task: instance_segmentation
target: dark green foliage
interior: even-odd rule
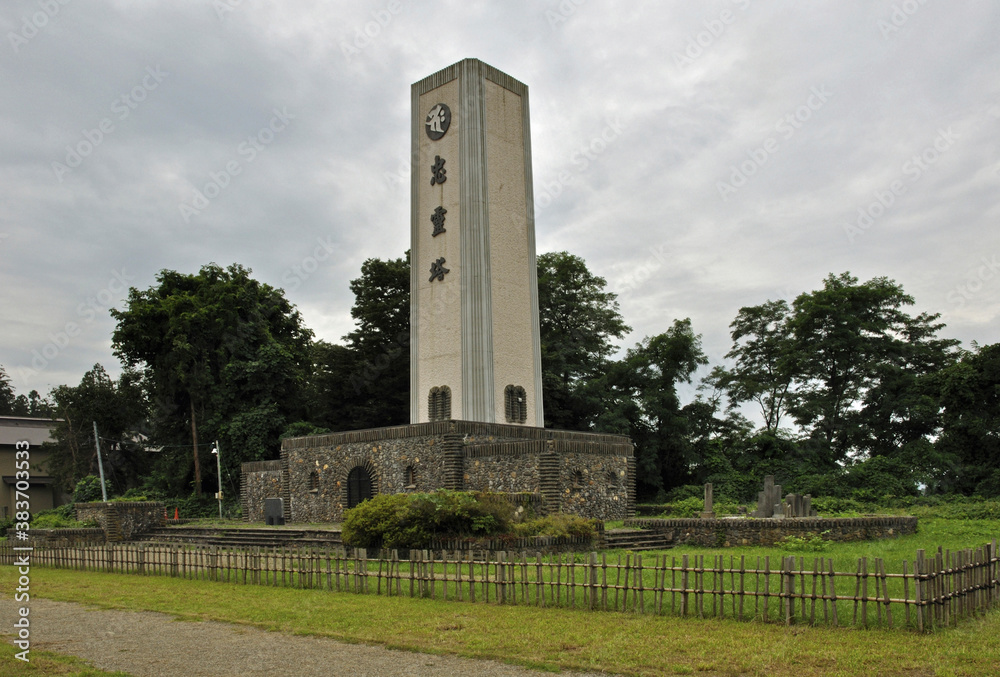
[[[773,435],[778,433],[782,417],[790,405],[790,395],[793,382],[797,375],[797,357],[793,349],[788,306],[784,300],[766,302],[759,306],[741,308],[736,318],[730,325],[734,348],[725,356],[736,362],[731,370],[716,367],[706,381],[727,392],[732,402],[753,402],[757,404],[764,422],[764,432]]]
[[[997,470],[1000,466],[1000,343],[975,348],[972,352],[963,352],[959,361],[938,373],[935,378],[942,405],[942,433],[934,448],[940,452],[938,482],[933,488],[943,492],[955,491],[968,495],[975,493],[986,496],[998,496]]]
[[[513,525],[514,534],[520,537],[544,536],[553,537],[592,537],[596,532],[598,521],[584,518],[579,516],[562,513],[532,519]]]
[[[591,273],[582,259],[567,252],[550,252],[537,256],[538,289],[540,313],[540,334],[545,426],[573,430],[588,430],[603,408],[601,391],[589,386],[603,371],[615,347],[610,341],[623,338],[630,328],[626,326],[620,313],[616,294],[606,291],[607,280]]]
[[[125,310],[110,310],[117,323],[113,338],[114,351],[127,367],[142,368],[150,397],[153,440],[163,447],[150,478],[150,486],[173,495],[185,495],[215,489],[215,464],[209,450],[214,439],[221,442],[224,485],[232,484],[241,462],[277,457],[278,438],[289,420],[301,420],[303,405],[301,396],[309,361],[310,331],[303,326],[300,314],[279,291],[250,277],[250,270],[235,264],[225,268],[210,263],[193,275],[164,270],[157,277],[158,284],[145,291],[131,288]]]
[[[509,530],[514,511],[513,506],[503,498],[489,494],[441,490],[430,493],[379,495],[345,512],[342,536],[345,544],[357,547],[417,548],[425,546],[434,537],[474,537],[505,533]]]
[[[796,552],[821,552],[827,550],[830,546],[830,542],[824,539],[823,534],[808,532],[804,536],[789,535],[777,543],[776,545],[784,550]]]
[[[78,503],[98,501],[102,500],[102,490],[99,476],[89,475],[82,478],[76,483],[72,496],[74,502]]]
[[[44,398],[35,390],[31,390],[28,395],[16,395],[8,375],[2,365],[0,365],[0,415],[45,418],[51,418],[53,414],[53,407],[51,402]]]
[[[119,493],[141,483],[149,467],[149,454],[141,443],[141,433],[145,427],[148,409],[145,391],[140,374],[127,368],[116,381],[98,364],[85,374],[77,386],[59,386],[51,391],[60,420],[53,432],[54,442],[45,446],[50,453],[49,470],[63,489],[69,491],[85,476],[97,474],[99,470],[93,423],[97,423],[108,494]]]
[[[689,319],[675,321],[668,331],[645,339],[627,352],[623,360],[608,366],[605,374],[596,382],[603,393],[605,410],[598,419],[596,429],[601,431],[629,434],[636,446],[637,476],[637,493],[641,496],[653,496],[659,490],[687,483],[691,478],[691,469],[699,460],[697,447],[692,443],[693,416],[682,407],[677,390],[678,383],[689,382],[696,369],[708,361],[701,349],[700,336],[694,333]]]
[[[311,374],[306,392],[308,420],[318,426],[336,431],[404,424],[409,422],[409,396],[410,265],[408,251],[403,258],[391,260],[369,259],[362,264],[361,276],[349,282],[356,299],[351,313],[357,324],[356,329],[343,337],[346,346],[317,340],[311,348]]]
[[[32,515],[31,524],[31,528],[36,529],[86,528],[98,526],[95,522],[81,522],[76,519],[75,515],[75,511],[71,503],[51,510],[41,511]]]
[[[812,506],[821,517],[848,517],[879,512],[879,507],[873,504],[862,503],[851,498],[844,498],[827,495],[812,497]]]
[[[146,500],[158,500],[164,503],[168,518],[173,518],[177,507],[180,519],[211,518],[219,518],[218,500],[211,495],[159,498],[145,494]],[[223,505],[223,517],[228,518],[240,517],[240,507],[237,496],[233,493],[227,493]],[[136,496],[133,500],[140,500],[142,496]]]
[[[792,414],[809,438],[817,467],[831,469],[855,452],[880,454],[933,432],[935,424],[934,408],[920,398],[917,382],[950,363],[956,341],[936,339],[933,335],[944,326],[935,322],[940,316],[923,314],[911,318],[902,308],[915,302],[896,282],[880,277],[861,284],[847,272],[837,277],[827,276],[822,290],[800,295],[794,302],[790,324],[797,386],[793,399]]]
[[[283,440],[287,438],[291,438],[304,436],[325,434],[331,432],[328,428],[318,427],[306,421],[298,421],[287,426],[284,432],[280,435],[279,439]]]
[[[2,365],[0,365],[0,415],[12,415],[16,398],[10,379]]]

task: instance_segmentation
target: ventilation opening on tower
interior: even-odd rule
[[[443,421],[451,419],[451,392],[449,386],[431,387],[428,399],[429,421]]]
[[[507,385],[504,392],[505,410],[506,421],[509,423],[515,423],[522,424],[526,422],[527,416],[527,411],[526,390],[521,386]]]

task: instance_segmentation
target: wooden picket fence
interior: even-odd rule
[[[950,625],[994,606],[1000,598],[1000,564],[996,540],[979,548],[957,551],[917,552],[916,558],[889,574],[882,558],[860,558],[854,572],[835,571],[833,560],[821,557],[758,557],[751,563],[746,556],[686,556],[626,554],[609,563],[606,554],[531,555],[500,552],[490,553],[410,551],[410,559],[400,559],[396,551],[384,551],[370,560],[365,550],[270,549],[142,543],[37,547],[30,553],[31,565],[80,570],[166,576],[244,584],[307,588],[460,601],[580,608],[592,610],[663,614],[838,626],[908,627],[925,632]],[[0,543],[0,563],[13,563],[17,554],[12,543]]]

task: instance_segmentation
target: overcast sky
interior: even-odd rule
[[[397,258],[409,247],[410,84],[465,57],[477,57],[529,85],[538,252],[566,250],[579,256],[619,294],[622,314],[633,329],[625,348],[689,316],[713,364],[730,349],[729,324],[741,307],[817,289],[829,273],[896,279],[925,311],[943,313],[947,336],[987,344],[1000,341],[1000,3],[900,0],[652,2],[546,1],[335,2],[284,0],[3,0],[0,14],[0,289],[3,297],[0,359],[19,394],[77,382],[98,361],[116,375],[108,307],[121,307],[129,286],[148,289],[162,268],[192,273],[208,262],[249,266],[256,278],[284,290],[318,338],[336,342],[352,328],[350,281],[367,257]]]

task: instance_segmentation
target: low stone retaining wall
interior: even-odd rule
[[[63,529],[28,529],[27,545],[35,546],[43,545],[48,546],[71,546],[101,544],[106,543],[106,536],[104,530],[100,528],[65,528]]]
[[[673,545],[689,544],[710,547],[723,547],[753,545],[773,546],[789,536],[804,537],[808,534],[821,535],[825,540],[836,541],[871,540],[915,533],[917,528],[917,518],[906,516],[851,518],[791,518],[680,519],[633,518],[625,520],[625,526],[645,529],[666,535],[671,538]]]
[[[84,522],[96,522],[106,534],[106,540],[110,542],[129,540],[155,527],[164,526],[166,522],[165,505],[161,502],[122,502],[111,501],[107,502],[78,503],[74,505],[77,520]]]

